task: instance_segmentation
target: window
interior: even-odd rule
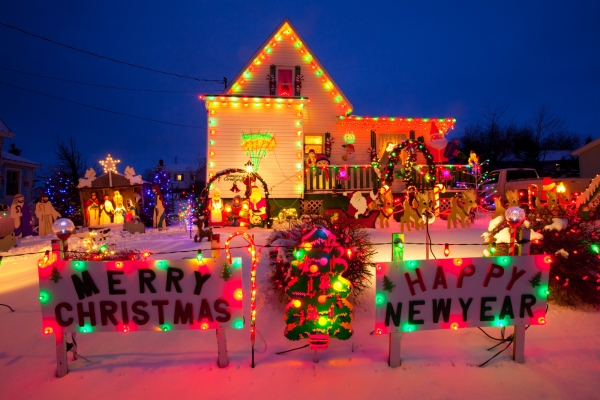
[[[315,151],[316,154],[320,154],[323,153],[323,136],[321,135],[305,135],[304,152],[306,154],[308,154],[311,149]]]
[[[6,177],[7,175],[6,190],[6,196],[14,196],[20,192],[20,171],[16,170],[7,170]]]
[[[539,178],[536,171],[532,169],[519,169],[515,170],[508,170],[507,172],[507,176],[506,181],[509,182],[518,180],[533,179],[539,179]]]
[[[486,185],[492,185],[496,183],[498,183],[498,181],[500,173],[499,171],[495,171],[495,172],[490,173],[487,177],[486,181],[482,182],[481,186]]]
[[[175,175],[174,178],[175,181],[183,181],[183,174],[173,174]]]
[[[293,86],[293,73],[292,69],[277,69],[277,96],[293,96],[294,87]]]

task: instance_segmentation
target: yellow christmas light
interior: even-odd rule
[[[111,172],[117,173],[116,167],[116,163],[117,164],[121,162],[120,160],[115,160],[110,156],[112,155],[108,154],[106,159],[104,160],[100,160],[99,163],[103,166],[104,170],[104,173]]]

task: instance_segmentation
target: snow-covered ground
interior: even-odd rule
[[[375,315],[374,288],[365,293],[355,305],[354,336],[348,341],[332,341],[328,350],[319,352],[319,363],[313,363],[313,353],[307,348],[280,355],[274,353],[304,345],[284,338],[284,315],[282,307],[267,290],[267,257],[263,257],[258,272],[260,294],[257,327],[260,334],[257,341],[256,368],[251,368],[251,349],[248,326],[242,330],[226,330],[230,365],[222,370],[216,366],[217,353],[215,331],[190,331],[78,334],[79,353],[91,361],[69,359],[69,374],[63,378],[55,378],[56,365],[54,335],[44,336],[41,331],[41,313],[38,298],[37,255],[25,255],[18,257],[5,257],[0,267],[0,303],[12,305],[16,313],[0,306],[0,399],[91,399],[112,398],[137,399],[204,398],[208,399],[255,398],[356,398],[385,399],[389,398],[460,399],[468,398],[597,399],[600,395],[600,313],[570,310],[550,305],[546,326],[534,326],[527,330],[524,365],[511,361],[511,348],[482,368],[476,367],[496,353],[485,349],[497,344],[477,329],[422,331],[404,334],[402,341],[402,366],[393,370],[387,366],[388,336],[372,336]],[[120,233],[108,238],[120,247],[155,252],[191,250],[188,254],[171,254],[159,257],[165,259],[195,256],[198,245],[182,230],[171,228],[165,232],[149,230],[147,234],[122,237]],[[432,243],[482,243],[481,234],[486,231],[489,219],[478,219],[471,229],[446,229],[446,221],[436,220],[430,231]],[[31,237],[20,241],[19,247],[4,255],[24,254],[49,249],[50,238]],[[483,246],[450,246],[452,257],[482,256]],[[391,233],[399,230],[395,223],[395,228],[370,230],[374,243],[391,242]],[[406,259],[425,259],[425,245],[406,245]],[[249,289],[249,254],[241,249],[233,249],[233,256],[244,257],[245,290]],[[252,229],[257,245],[264,244],[270,232],[265,229]],[[391,259],[390,245],[380,245],[376,261]],[[425,242],[424,231],[406,233],[406,242]],[[443,257],[443,244],[432,247],[436,257]],[[499,329],[488,328],[488,334],[499,337]],[[232,227],[217,230],[222,234],[234,232]],[[74,247],[79,239],[71,238],[70,247]],[[208,249],[210,245],[204,241],[199,248]],[[233,246],[246,243],[240,239]]]

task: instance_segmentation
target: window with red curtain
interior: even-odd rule
[[[277,94],[280,96],[293,96],[293,83],[292,78],[293,74],[291,69],[279,69],[277,75],[278,90]]]

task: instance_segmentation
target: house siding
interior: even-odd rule
[[[600,144],[584,152],[579,155],[580,172],[580,176],[584,178],[593,178],[600,173]]]
[[[247,107],[242,100],[236,107],[233,102],[224,103],[207,101],[209,125],[208,132],[208,145],[209,153],[207,174],[209,178],[219,171],[231,168],[237,168],[244,169],[245,164],[250,160],[250,155],[246,153],[242,146],[242,133],[270,133],[274,135],[275,146],[273,150],[267,150],[265,155],[260,162],[257,173],[263,178],[269,187],[270,197],[279,198],[300,198],[303,192],[302,177],[298,178],[302,173],[303,168],[302,149],[298,144],[303,142],[303,137],[296,132],[302,131],[302,109],[297,102],[289,105],[284,103],[279,108],[275,103],[268,109],[265,103],[256,103],[249,101]],[[230,191],[234,182],[222,180],[213,182],[213,187],[219,187],[222,198],[231,198],[237,194]],[[244,184],[238,184],[240,190],[244,190]],[[215,133],[211,134],[212,129]]]

